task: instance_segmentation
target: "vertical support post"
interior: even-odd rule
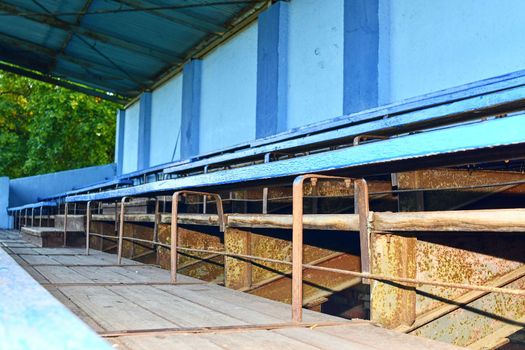
[[[124,155],[124,146],[125,124],[125,110],[119,109],[117,113],[116,133],[115,158],[115,162],[117,166],[117,175],[122,175],[122,171]]]
[[[257,81],[256,122],[256,137],[258,138],[270,136],[287,129],[287,111],[288,69],[289,5],[286,1],[278,1],[260,15],[258,20],[257,65]]]
[[[24,226],[27,226],[28,217],[27,212],[28,209],[26,207],[24,210]]]
[[[66,202],[64,206],[64,219],[63,224],[64,222],[63,239],[63,246],[66,247],[67,243],[67,235],[68,217],[68,203]]]
[[[203,214],[206,214],[207,210],[207,197],[209,196],[205,195],[203,197]],[[208,173],[208,166],[207,164],[204,168],[204,174]]]
[[[86,213],[86,249],[85,254],[88,255],[89,255],[90,244],[90,240],[91,220],[91,201],[89,201],[87,202]]]
[[[177,262],[178,258],[177,254],[178,244],[178,221],[177,223],[178,215],[178,204],[180,192],[174,192],[172,199],[172,204],[171,227],[171,240],[170,263],[171,283],[177,283]]]
[[[35,207],[31,208],[31,227],[34,227],[34,208]]]
[[[201,80],[202,64],[201,60],[193,59],[185,65],[183,69],[182,107],[181,118],[181,141],[180,145],[181,159],[186,159],[199,154],[200,115],[201,95]]]
[[[292,226],[292,320],[295,322],[302,322],[302,317],[303,289],[302,283],[303,277],[303,203],[303,182],[305,178],[304,176],[298,176],[293,183],[293,206],[292,213],[293,217]]]
[[[140,97],[139,111],[138,142],[137,169],[141,170],[149,167],[150,159],[151,130],[152,95],[151,92],[144,92]]]
[[[263,189],[262,208],[262,212],[263,214],[267,214],[268,212],[268,197],[269,191],[268,187],[264,187]],[[264,157],[264,163],[269,163],[271,158],[271,154],[270,153],[266,153]]]
[[[343,67],[343,113],[347,114],[378,106],[379,102],[379,68],[379,0],[344,0],[344,44]]]
[[[369,213],[369,202],[368,187],[366,181],[363,179],[358,179],[354,181],[355,214],[359,214],[360,249],[361,255],[361,271],[364,273],[370,273],[370,232],[368,223]],[[369,284],[369,280],[364,278],[362,283]]]
[[[118,234],[118,206],[117,201],[115,201],[114,206],[114,219],[115,223],[114,228],[114,233],[116,237]]]
[[[42,227],[42,222],[43,210],[43,206],[40,206],[39,211],[39,227]]]
[[[118,248],[117,261],[118,265],[120,265],[122,260],[123,239],[125,222],[125,202],[127,198],[128,197],[123,197],[121,200],[120,220],[119,224],[118,239]]]
[[[153,241],[156,243],[160,242],[159,241],[159,227],[161,219],[160,210],[160,202],[157,196],[155,199],[155,207],[153,235]],[[154,246],[154,250],[155,254],[156,264],[159,265],[159,246],[155,244]]]

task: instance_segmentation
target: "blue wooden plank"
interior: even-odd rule
[[[408,135],[347,148],[269,163],[261,164],[162,181],[104,192],[67,197],[66,202],[77,202],[93,200],[101,200],[117,198],[124,196],[135,196],[154,193],[159,193],[191,188],[223,185],[260,180],[282,178],[307,173],[314,173],[345,169],[405,161],[416,161],[434,157],[447,155],[452,157],[463,152],[510,145],[525,144],[525,115],[519,115],[428,131],[412,135]]]
[[[13,350],[57,350],[61,349],[68,350],[108,350],[112,348],[43,288],[14,261],[4,250],[0,248],[0,307],[0,349]]]
[[[299,128],[291,129],[285,132],[269,137],[256,140],[250,145],[255,146],[262,145],[284,140],[351,124],[404,113],[416,110],[424,109],[441,104],[446,104],[463,99],[469,99],[483,95],[514,88],[525,86],[525,69],[515,72],[479,81],[414,97],[383,106],[366,110],[359,112],[341,116],[323,121],[310,124]]]
[[[57,206],[57,202],[53,201],[42,201],[40,202],[27,204],[22,206],[7,208],[8,212],[13,212],[21,210],[34,208],[47,207],[55,207]]]
[[[338,128],[320,133],[316,133],[292,139],[242,150],[238,152],[224,154],[213,158],[196,161],[182,167],[175,166],[166,168],[164,173],[172,173],[183,170],[187,170],[192,167],[197,168],[206,165],[218,164],[236,159],[259,156],[262,158],[267,153],[296,149],[302,147],[331,142],[335,143],[342,139],[348,139],[361,134],[372,134],[382,130],[393,129],[398,129],[412,125],[439,120],[450,123],[461,114],[471,113],[473,117],[477,117],[479,111],[500,106],[517,101],[523,101],[525,94],[525,85],[508,90],[504,90],[438,105],[424,109],[411,111],[406,113],[359,124]]]

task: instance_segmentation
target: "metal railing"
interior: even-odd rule
[[[170,274],[172,283],[177,283],[178,251],[213,254],[217,255],[254,261],[283,264],[292,267],[292,321],[302,323],[303,292],[302,288],[303,280],[303,269],[310,269],[362,278],[364,284],[371,280],[393,283],[404,283],[412,285],[427,285],[450,288],[525,296],[525,290],[469,284],[433,281],[414,278],[398,277],[371,273],[371,260],[370,249],[371,235],[369,223],[368,188],[365,180],[315,174],[300,175],[293,181],[292,244],[292,261],[268,258],[258,256],[206,249],[202,249],[179,246],[178,217],[179,211],[178,206],[180,197],[186,194],[210,197],[214,197],[217,205],[219,231],[224,232],[227,225],[227,221],[223,211],[222,200],[219,194],[193,191],[176,191],[172,197],[171,234],[171,244],[161,243],[158,239],[158,226],[160,222],[160,216],[157,199],[155,214],[154,240],[148,240],[124,236],[125,204],[129,197],[121,198],[120,221],[118,236],[110,236],[89,232],[91,217],[86,220],[87,225],[86,229],[87,237],[86,254],[89,254],[89,235],[118,240],[118,263],[121,264],[122,254],[122,245],[124,240],[149,244],[170,249]],[[359,226],[361,257],[361,271],[352,271],[303,263],[303,187],[306,180],[312,181],[312,186],[316,186],[318,179],[334,181],[344,181],[347,187],[354,183],[355,212],[359,215]],[[90,203],[88,203],[87,212],[89,216],[91,215]]]

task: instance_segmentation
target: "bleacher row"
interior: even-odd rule
[[[420,168],[424,166],[464,164],[472,159],[479,161],[488,161],[506,156],[510,159],[525,143],[525,116],[521,111],[525,109],[525,71],[522,71],[425,95],[382,107],[376,108],[291,130],[269,137],[189,159],[159,165],[119,176],[111,180],[60,193],[33,203],[7,209],[11,215],[26,210],[47,207],[55,207],[65,203],[112,200],[126,196],[157,195],[168,194],[181,189],[203,189],[257,181],[264,183],[291,179],[295,176],[307,173],[334,173],[348,171],[364,174],[384,173],[398,169]]]

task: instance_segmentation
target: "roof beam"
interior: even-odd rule
[[[7,45],[25,50],[29,52],[38,53],[44,55],[52,60],[56,59],[57,52],[49,48],[38,45],[24,40],[0,33],[0,43],[6,43]],[[64,60],[76,65],[86,70],[91,69],[99,70],[105,74],[114,75],[119,78],[123,78],[128,79],[128,77],[121,72],[113,69],[112,68],[97,62],[95,62],[81,58],[72,56],[63,53],[60,57]],[[131,73],[143,82],[149,84],[153,82],[151,79],[141,74]],[[46,73],[51,73],[55,69],[51,69]],[[56,63],[54,67],[56,68]]]
[[[52,77],[43,74],[39,74],[33,71],[28,70],[6,64],[0,62],[0,70],[2,70],[34,79],[48,83],[56,85],[61,86],[68,89],[107,100],[123,104],[127,102],[126,98],[115,94],[115,95],[108,94],[101,91],[96,90],[92,89],[68,82],[68,81],[56,79]]]
[[[105,43],[122,48],[126,50],[138,53],[148,57],[152,57],[161,61],[172,64],[178,62],[182,62],[183,58],[172,52],[159,48],[153,47],[144,43],[138,43],[130,38],[120,38],[108,33],[104,33],[99,30],[86,29],[79,25],[69,23],[45,13],[35,13],[23,7],[15,6],[0,2],[0,11],[23,17],[31,21],[38,23],[43,23],[67,32],[72,32],[78,35],[84,36],[92,40]],[[32,12],[35,14],[27,14]]]
[[[64,53],[73,36],[73,32],[68,32],[66,38],[63,42],[60,49],[57,54],[55,58],[55,68],[58,63],[58,56],[60,56],[64,55]],[[80,25],[83,15],[89,8],[90,7],[93,0],[86,0],[81,10],[81,14],[77,16],[75,23],[76,25]]]
[[[169,15],[166,10],[154,10],[142,7],[136,1],[132,0],[112,0],[116,2],[138,10],[143,9],[144,13],[148,13],[165,19],[170,21],[193,29],[205,33],[220,33],[224,32],[225,28],[221,26],[208,22],[202,20],[188,14],[175,11],[171,11]],[[142,3],[151,3],[146,1],[142,1]]]

